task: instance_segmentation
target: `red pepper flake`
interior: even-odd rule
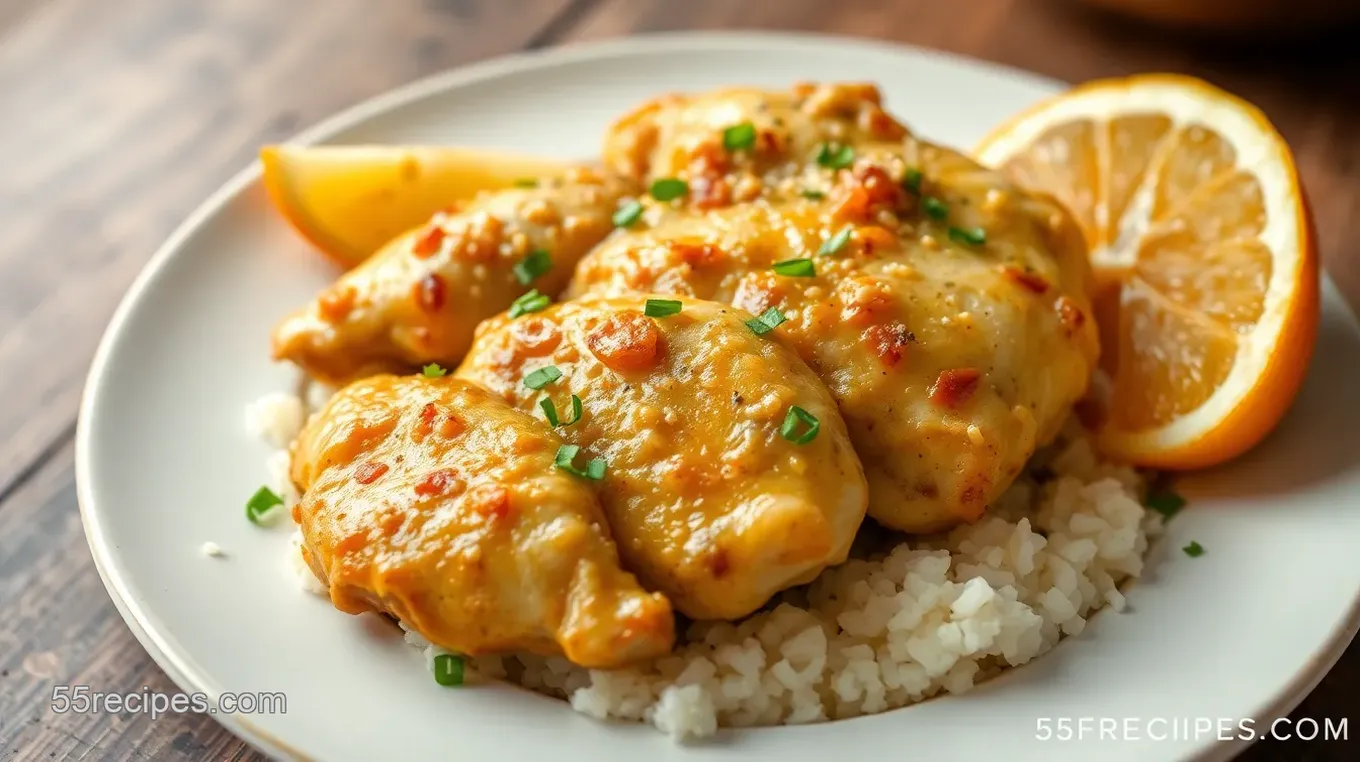
[[[915,340],[915,335],[899,322],[895,322],[887,325],[881,324],[874,325],[865,330],[863,337],[867,342],[885,366],[891,367],[900,362],[906,353],[907,346]]]
[[[422,235],[415,240],[412,249],[412,253],[419,258],[426,258],[440,251],[446,234],[441,226],[433,225]]]
[[[762,130],[758,133],[757,140],[757,151],[766,156],[776,157],[782,154],[785,149],[784,142],[780,135],[770,130]]]
[[[1002,266],[1003,275],[1013,282],[1036,294],[1045,294],[1051,285],[1042,277],[1035,273],[1010,266]]]
[[[427,435],[433,427],[433,423],[439,412],[434,402],[429,402],[422,408],[420,416],[420,430]]]
[[[1064,295],[1058,298],[1055,303],[1055,308],[1064,326],[1070,334],[1074,333],[1084,325],[1086,317],[1083,311],[1068,297]]]
[[[387,464],[375,461],[367,461],[359,466],[355,472],[355,481],[363,485],[371,484],[379,478],[389,470],[389,466]]]
[[[730,170],[732,166],[730,155],[720,143],[711,141],[702,144],[695,149],[691,156],[688,167],[693,180],[701,177],[715,179]]]
[[[852,172],[853,177],[865,191],[870,205],[882,205],[894,207],[904,192],[885,169],[871,164],[861,163],[856,165]]]
[[[586,344],[595,356],[606,366],[613,370],[621,372],[635,372],[648,370],[656,366],[661,354],[662,340],[656,321],[635,310],[622,310],[610,315],[590,330],[586,337]]]
[[[942,371],[930,390],[930,398],[935,404],[951,408],[957,408],[969,399],[976,390],[982,372],[975,368],[961,368]]]
[[[328,322],[338,322],[344,319],[353,309],[357,296],[355,288],[349,284],[344,284],[325,291],[318,299],[318,307],[322,318]]]
[[[724,250],[711,244],[698,244],[672,241],[665,244],[676,257],[692,268],[697,268],[710,266],[723,261],[726,257]]]
[[[430,496],[443,495],[460,490],[463,483],[454,469],[446,468],[431,472],[413,488],[417,495],[426,497]]]
[[[470,510],[490,520],[502,519],[510,515],[511,511],[510,495],[506,488],[497,484],[487,485],[483,484],[473,488],[466,496]]]
[[[443,307],[446,297],[446,291],[444,280],[436,273],[427,273],[414,287],[416,301],[420,308],[427,312],[435,312]]]
[[[696,176],[690,181],[691,196],[695,207],[699,209],[713,209],[727,206],[732,203],[732,191],[730,183],[723,177],[711,178],[704,176]]]

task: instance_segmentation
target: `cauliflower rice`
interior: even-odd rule
[[[1126,601],[1117,586],[1141,575],[1149,540],[1161,532],[1161,515],[1144,507],[1145,478],[1132,469],[1099,461],[1079,425],[1072,421],[1057,444],[1034,456],[1027,470],[978,523],[939,536],[902,541],[876,552],[871,550],[821,574],[812,584],[782,593],[763,610],[738,622],[695,622],[687,628],[671,655],[624,670],[581,669],[563,658],[526,655],[469,658],[469,666],[482,677],[508,680],[567,701],[575,710],[594,717],[648,722],[677,738],[707,737],[723,727],[809,723],[882,712],[944,693],[963,693],[982,681],[1044,654],[1066,636],[1080,634],[1095,610],[1123,610]],[[304,399],[271,395],[248,410],[248,428],[279,448],[292,439],[325,394],[312,391]],[[290,507],[298,498],[287,477],[288,453],[280,449],[267,462],[273,487]],[[289,546],[289,567],[308,592],[327,593],[300,559],[297,534]],[[410,630],[405,640],[423,651],[428,668],[441,651]],[[869,521],[860,540],[873,540]]]

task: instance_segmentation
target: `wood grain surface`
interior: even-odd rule
[[[781,29],[857,35],[928,46],[1009,64],[1070,81],[1148,70],[1180,71],[1205,77],[1260,104],[1293,145],[1313,203],[1325,262],[1354,304],[1360,301],[1360,96],[1360,49],[1351,30],[1335,30],[1322,38],[1232,41],[1179,37],[1077,9],[1057,0],[234,0],[0,0],[0,760],[97,759],[126,760],[261,759],[205,715],[54,715],[48,708],[53,684],[84,684],[103,691],[174,690],[125,628],[92,566],[76,511],[71,445],[79,396],[92,352],[119,297],[156,247],[197,204],[249,160],[261,142],[281,139],[341,108],[428,73],[513,50],[649,31],[685,29]],[[1293,716],[1360,719],[1360,647],[1353,647]],[[1351,760],[1356,749],[1346,743],[1258,743],[1241,757],[1250,760]]]

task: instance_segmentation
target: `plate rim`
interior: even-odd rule
[[[298,145],[318,144],[380,115],[464,85],[552,65],[677,50],[714,50],[785,49],[801,45],[870,48],[886,54],[909,54],[966,69],[1016,77],[1061,90],[1071,86],[1069,82],[1014,66],[921,45],[847,35],[798,31],[718,30],[653,32],[568,43],[545,48],[512,51],[421,77],[350,105],[280,142]],[[83,532],[97,572],[120,617],[152,660],[182,689],[207,695],[215,706],[219,698],[184,655],[168,647],[165,636],[144,624],[147,614],[136,601],[113,559],[107,536],[103,534],[90,481],[92,466],[91,419],[96,397],[117,342],[134,307],[192,235],[261,177],[260,159],[255,158],[202,201],[156,249],[131,282],[111,316],[97,346],[81,392],[74,443],[74,469],[77,501]],[[1334,625],[1328,638],[1296,674],[1252,714],[1256,720],[1286,718],[1330,672],[1360,630],[1360,591],[1356,590],[1348,613]],[[241,740],[275,759],[310,760],[306,755],[237,713],[216,713],[211,716]],[[1220,762],[1237,756],[1255,740],[1206,740],[1191,758],[1205,762]],[[1331,279],[1324,267],[1319,274],[1324,284]],[[1347,299],[1342,300],[1346,309],[1356,319]]]

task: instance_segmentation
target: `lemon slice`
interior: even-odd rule
[[[1097,278],[1096,311],[1102,334],[1103,421],[1098,442],[1109,455],[1142,465],[1173,469],[1199,468],[1225,461],[1256,445],[1279,421],[1299,389],[1311,356],[1319,317],[1319,275],[1312,216],[1288,146],[1257,108],[1198,79],[1168,75],[1144,75],[1089,83],[1036,106],[994,131],[975,151],[981,162],[1003,169],[1020,184],[1052,195],[1068,206],[1084,232]]]
[[[558,161],[468,148],[429,146],[317,146],[271,145],[260,150],[265,185],[276,208],[301,235],[343,267],[354,267],[396,236],[428,220],[435,213],[452,204],[468,200],[481,191],[502,189],[562,174],[567,166]]]

